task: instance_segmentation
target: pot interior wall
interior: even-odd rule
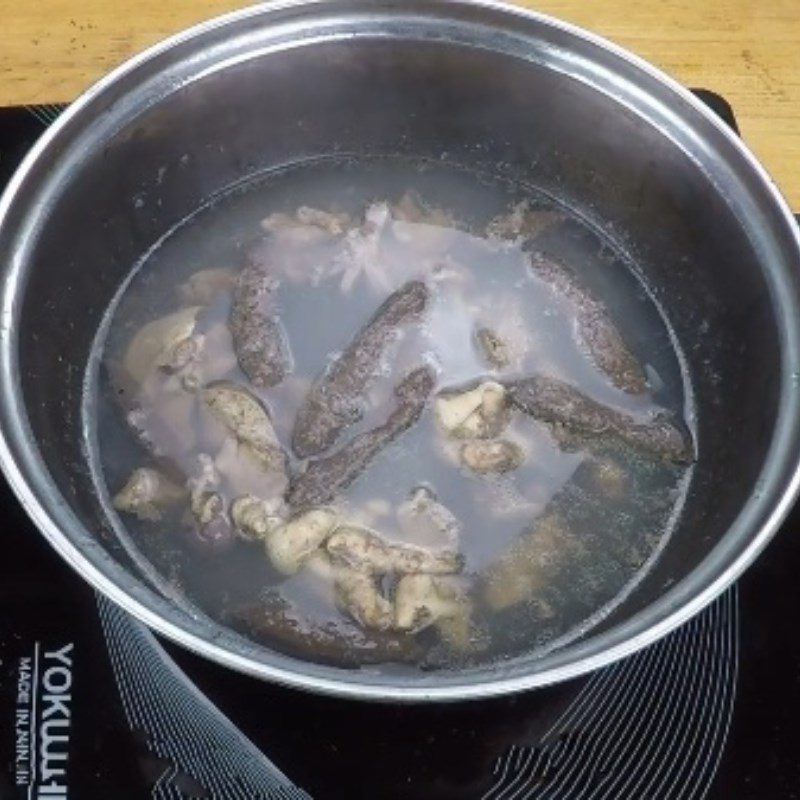
[[[755,248],[744,223],[722,197],[702,163],[636,113],[584,83],[541,64],[464,45],[364,39],[335,41],[268,54],[232,65],[173,90],[145,108],[118,114],[113,104],[81,131],[64,156],[70,170],[46,183],[47,218],[24,246],[31,268],[18,327],[20,374],[31,426],[53,480],[90,531],[106,531],[83,460],[80,406],[84,368],[99,319],[132,264],[164,233],[213,194],[254,173],[323,154],[404,155],[448,161],[524,181],[549,193],[603,227],[628,251],[671,322],[684,351],[696,398],[699,457],[690,495],[674,537],[652,573],[605,624],[624,620],[697,567],[726,531],[754,486],[771,442],[778,405],[781,353],[777,322]],[[124,558],[110,535],[106,544],[115,557]]]

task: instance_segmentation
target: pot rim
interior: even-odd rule
[[[359,672],[340,671],[340,679],[305,674],[298,659],[298,669],[288,669],[244,656],[192,632],[156,611],[155,607],[122,588],[84,554],[61,529],[29,482],[30,467],[21,465],[15,454],[30,450],[29,439],[18,409],[24,409],[18,378],[9,366],[15,363],[9,330],[14,318],[15,287],[20,275],[12,264],[3,275],[0,350],[3,384],[0,388],[0,466],[25,511],[57,552],[90,584],[136,618],[173,641],[224,666],[288,686],[346,698],[411,702],[481,699],[526,690],[574,678],[614,662],[658,640],[700,611],[736,580],[767,544],[787,515],[800,488],[800,440],[783,460],[794,464],[765,521],[717,578],[687,600],[676,595],[676,586],[631,619],[635,620],[656,607],[669,610],[635,635],[625,637],[595,653],[575,658],[572,662],[513,677],[499,677],[438,686],[430,684],[407,686],[359,681]],[[439,15],[454,7],[481,9],[505,15],[511,24],[517,18],[549,27],[605,51],[655,80],[700,114],[732,145],[768,194],[783,222],[790,226],[800,265],[800,232],[786,202],[770,176],[736,134],[685,87],[648,62],[604,38],[550,16],[494,0],[451,0],[436,5]],[[262,16],[267,24],[276,12],[336,5],[330,0],[284,0],[258,4],[207,20],[167,38],[127,60],[81,94],[44,133],[23,160],[0,199],[0,231],[28,174],[67,124],[111,86],[163,53],[219,28]],[[776,438],[789,436],[784,410],[784,427],[776,430]],[[792,394],[793,410],[799,411],[797,391]],[[630,620],[612,631],[630,626]],[[799,332],[793,343],[798,350]],[[767,460],[773,456],[774,440]],[[37,469],[47,471],[42,462]],[[609,634],[599,634],[595,642]]]

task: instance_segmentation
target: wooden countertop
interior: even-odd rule
[[[734,107],[745,139],[769,170],[796,212],[800,210],[800,0],[603,0],[518,0],[521,4],[583,26],[628,48],[664,69],[685,85],[706,87],[724,94]],[[0,105],[65,102],[71,100],[98,77],[140,49],[194,22],[245,5],[234,0],[30,0],[0,0]]]

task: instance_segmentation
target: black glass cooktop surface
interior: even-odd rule
[[[744,579],[695,619],[653,647],[593,675],[554,688],[481,703],[413,707],[357,703],[317,697],[269,685],[220,668],[165,643],[93,591],[63,565],[32,526],[4,484],[0,488],[3,550],[0,559],[0,798],[377,798],[523,800],[789,800],[800,797],[800,638],[796,632],[800,603],[800,510],[794,511],[773,543]],[[7,181],[15,165],[60,110],[56,107],[0,109],[0,181]],[[726,103],[711,93],[699,94],[731,124],[735,124]]]

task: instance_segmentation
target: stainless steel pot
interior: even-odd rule
[[[653,642],[702,608],[739,575],[770,539],[792,503],[800,478],[800,238],[792,217],[769,178],[739,140],[687,91],[653,68],[609,43],[555,20],[488,2],[413,0],[343,0],[339,2],[277,3],[237,12],[184,32],[128,62],[83,95],[44,136],[23,164],[0,201],[0,261],[3,265],[0,412],[2,469],[32,518],[55,548],[89,582],[158,632],[227,666],[293,686],[357,698],[428,700],[478,698],[539,686],[593,670]],[[689,497],[666,551],[641,584],[609,617],[582,638],[543,656],[532,654],[478,669],[399,676],[380,669],[349,671],[305,663],[253,644],[181,602],[118,541],[100,510],[82,455],[81,391],[90,345],[102,312],[138,255],[205,199],[257,171],[331,152],[425,156],[511,176],[549,191],[610,231],[629,250],[683,345],[696,401],[699,456]]]

